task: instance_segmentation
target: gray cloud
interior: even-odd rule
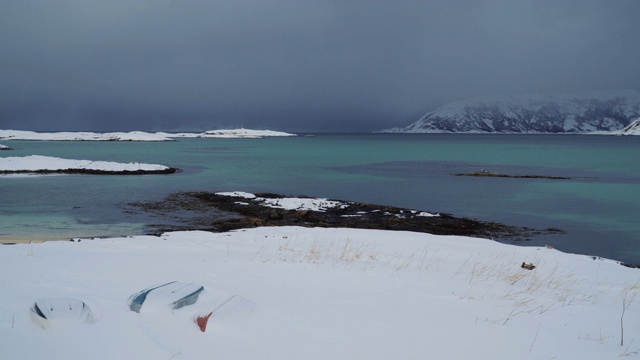
[[[142,0],[131,1],[72,0],[18,0],[0,2],[0,128],[47,130],[182,130],[237,126],[297,131],[368,131],[409,124],[425,112],[448,101],[493,93],[558,92],[624,88],[639,88],[638,50],[640,2],[631,0],[517,1],[259,0],[198,1]]]

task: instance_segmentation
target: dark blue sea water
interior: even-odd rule
[[[640,264],[640,137],[568,135],[464,135],[316,134],[287,138],[245,139],[181,139],[175,142],[64,142],[4,141],[16,150],[0,152],[0,156],[24,156],[34,154],[76,159],[158,163],[182,169],[181,173],[170,175],[124,176],[79,176],[0,177],[0,239],[52,239],[85,236],[131,235],[145,233],[147,223],[159,221],[124,212],[120,205],[131,201],[158,200],[175,191],[232,191],[267,192],[324,197],[392,205],[537,228],[559,228],[567,231],[565,235],[541,236],[524,245],[551,245],[563,251],[596,255]],[[482,169],[509,174],[531,174],[573,177],[567,180],[455,177],[454,173],[478,171]]]

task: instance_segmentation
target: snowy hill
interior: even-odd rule
[[[517,95],[498,97],[476,98],[463,101],[452,102],[424,115],[420,120],[406,127],[382,130],[386,133],[585,133],[599,131],[613,132],[623,129],[640,116],[640,92],[634,90],[586,93]]]

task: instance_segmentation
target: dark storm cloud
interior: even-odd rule
[[[631,0],[576,1],[473,1],[289,0],[170,1],[166,0],[106,1],[8,0],[0,3],[0,128],[51,130],[179,130],[237,126],[297,131],[370,131],[385,127],[406,125],[441,103],[478,95],[517,92],[558,92],[639,87],[638,50],[640,2]]]

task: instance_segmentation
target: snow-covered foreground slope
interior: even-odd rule
[[[55,172],[92,171],[109,173],[128,172],[159,172],[171,170],[168,166],[154,164],[134,163],[122,163],[101,161],[81,160],[65,159],[54,157],[34,155],[22,157],[8,157],[0,158],[0,173],[15,173],[38,172]]]
[[[160,237],[121,238],[4,246],[0,250],[0,272],[4,274],[0,307],[0,347],[3,359],[424,359],[589,359],[640,358],[640,297],[639,272],[610,261],[563,253],[552,249],[511,246],[479,239],[372,230],[275,227],[243,230],[227,233],[185,232],[166,233]],[[130,296],[150,287],[178,280],[204,286],[204,293],[195,304],[175,310],[162,306],[143,307],[139,314],[130,310],[127,302]],[[52,330],[44,330],[31,320],[29,310],[37,299],[72,297],[90,305],[94,322],[52,323]],[[194,316],[213,311],[205,333],[195,325]],[[624,346],[620,346],[622,308],[627,305],[623,318]],[[234,294],[242,306],[227,306]],[[522,262],[535,264],[534,271],[521,268]]]
[[[55,141],[172,141],[176,138],[184,137],[201,138],[258,138],[274,136],[295,136],[294,134],[265,130],[236,129],[232,130],[213,130],[202,133],[170,133],[162,132],[150,133],[138,131],[130,132],[97,133],[91,132],[58,132],[44,133],[29,131],[7,130],[0,130],[0,139],[13,140],[32,140]]]
[[[385,130],[381,132],[398,133],[580,133],[617,131],[630,124],[632,120],[640,116],[640,93],[633,90],[624,91],[608,91],[588,93],[550,94],[535,94],[504,96],[485,97],[453,102],[426,114],[416,122],[406,127]]]

